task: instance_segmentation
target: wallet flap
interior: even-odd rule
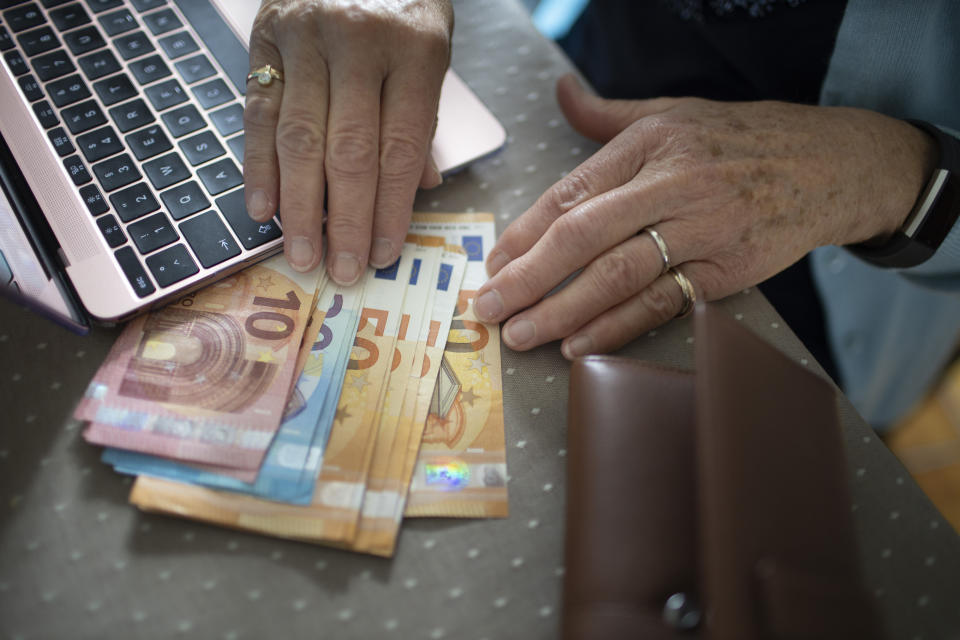
[[[716,307],[701,305],[696,309],[697,419],[696,431],[703,590],[711,639],[788,638],[781,626],[775,634],[771,623],[789,618],[782,608],[791,604],[775,597],[776,608],[766,609],[757,578],[758,563],[764,559],[778,566],[804,567],[809,575],[830,575],[838,587],[856,592],[861,585],[843,450],[833,387],[783,354]],[[833,611],[829,599],[797,601],[807,615],[829,621]],[[851,617],[871,620],[869,607],[852,604]]]
[[[869,608],[866,595],[858,585],[845,580],[843,576],[814,573],[809,567],[789,566],[771,559],[763,559],[758,564],[756,574],[766,627],[769,637],[784,639],[846,640],[850,638],[875,638],[871,617],[863,615]]]
[[[572,367],[568,416],[567,497],[564,596],[564,634],[566,638],[670,638],[676,632],[662,621],[665,599],[677,592],[690,592],[696,585],[696,542],[695,483],[693,457],[693,377],[690,373],[624,358],[594,356],[575,361]]]

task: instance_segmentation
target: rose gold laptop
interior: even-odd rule
[[[281,250],[281,226],[276,220],[263,224],[250,221],[243,204],[242,165],[244,143],[242,114],[248,62],[245,44],[259,2],[253,0],[0,0],[0,251],[0,290],[76,330],[84,332],[89,320],[117,321],[168,301]],[[433,153],[442,172],[448,173],[500,148],[506,139],[503,128],[460,79],[450,72],[445,80]]]

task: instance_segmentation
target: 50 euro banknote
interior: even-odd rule
[[[186,461],[243,469],[258,469],[279,425],[286,405],[305,328],[326,273],[319,269],[305,275],[292,270],[282,255],[260,263],[130,322],[91,381],[74,417],[91,422],[83,435],[89,442]]]
[[[410,456],[409,489],[402,513],[407,517],[430,516],[463,517],[507,517],[508,503],[499,326],[480,322],[473,313],[473,304],[477,289],[486,281],[485,260],[496,239],[494,216],[490,213],[415,213],[411,233],[443,237],[446,243],[463,247],[467,259],[462,288],[458,295],[456,313],[451,323],[435,387],[431,390],[430,409],[424,421],[416,456]]]
[[[379,459],[376,455],[367,486],[357,537],[348,548],[390,557],[395,548],[413,461],[416,456],[442,354],[463,276],[467,256],[460,247],[444,246],[443,238],[408,235],[407,242],[416,242],[424,253],[436,255],[436,268],[427,284],[426,303],[418,302],[413,307],[423,307],[419,333],[409,336],[416,343],[411,364],[406,372],[403,407],[395,433],[382,450],[383,441],[377,443]]]

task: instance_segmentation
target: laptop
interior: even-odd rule
[[[259,2],[251,0],[0,0],[0,239],[0,290],[76,332],[86,333],[92,321],[117,322],[165,303],[282,250],[282,227],[277,218],[265,224],[251,221],[244,206],[242,171],[244,144],[242,122],[248,60],[246,45]],[[449,71],[443,85],[433,152],[441,172],[449,174],[502,147],[507,137],[501,125],[459,77]]]

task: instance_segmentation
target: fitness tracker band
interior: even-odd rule
[[[922,121],[908,120],[909,123],[923,130],[935,139],[939,148],[940,161],[903,226],[890,237],[888,241],[878,247],[861,244],[847,246],[855,255],[875,265],[894,268],[905,268],[919,265],[933,255],[950,231],[960,215],[960,141],[931,124]]]

